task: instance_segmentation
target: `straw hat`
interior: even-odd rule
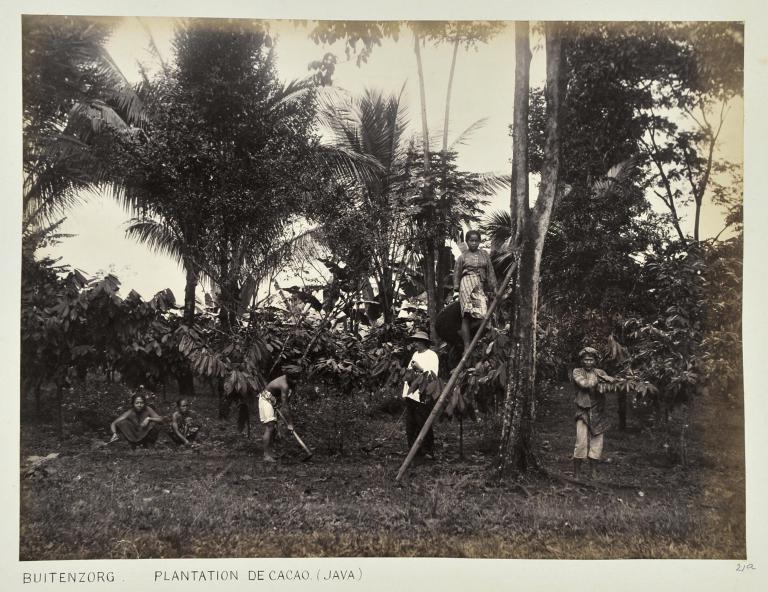
[[[407,338],[410,340],[416,340],[423,341],[427,343],[432,344],[431,340],[427,333],[423,331],[417,331]]]

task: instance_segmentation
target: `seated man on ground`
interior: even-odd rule
[[[159,434],[159,428],[157,424],[162,422],[163,418],[156,413],[153,409],[146,404],[144,396],[136,394],[131,397],[131,408],[115,419],[110,426],[112,436],[110,443],[119,439],[118,432],[134,449],[138,446],[143,447],[154,445]]]

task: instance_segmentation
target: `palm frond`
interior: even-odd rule
[[[383,168],[380,162],[370,155],[360,153],[344,146],[320,145],[318,153],[321,164],[334,174],[334,177],[340,180],[352,180],[364,185],[376,179],[381,172]]]
[[[152,54],[160,63],[162,69],[165,74],[168,75],[170,71],[168,66],[159,49],[155,41],[155,39],[149,26],[143,18],[136,17],[136,19],[145,31],[149,41],[149,48]]]
[[[125,86],[112,89],[107,95],[106,100],[113,106],[115,110],[126,123],[140,127],[146,124],[149,120],[147,109],[139,93],[140,87]]]
[[[453,152],[456,147],[466,144],[474,133],[483,127],[487,122],[489,118],[482,118],[474,122],[458,135],[456,139],[449,145],[449,150]]]
[[[323,94],[321,100],[321,117],[324,124],[330,131],[335,145],[377,161],[381,164],[379,174],[388,174],[404,159],[406,151],[402,139],[408,125],[408,119],[403,100],[403,88],[399,94],[386,96],[378,90],[367,89],[361,96],[353,99],[346,95],[327,93]]]
[[[128,129],[128,125],[125,121],[117,112],[104,102],[99,99],[85,103],[77,103],[70,112],[67,125],[64,131],[64,135],[86,139],[92,134],[102,134],[109,128],[120,130]]]
[[[512,218],[510,212],[505,210],[494,210],[485,217],[481,223],[480,227],[483,234],[489,237],[492,250],[500,252],[507,250],[508,242],[512,236]]]
[[[29,257],[41,246],[59,243],[61,239],[73,236],[74,235],[58,232],[59,227],[65,222],[66,218],[61,218],[43,226],[37,226],[29,224],[27,219],[23,220],[22,239],[22,249]]]
[[[146,218],[133,218],[126,223],[125,234],[127,238],[135,239],[144,244],[152,251],[159,254],[166,255],[174,260],[182,266],[183,244],[176,233],[168,226],[158,221]]]
[[[503,189],[508,189],[511,185],[511,175],[504,173],[485,172],[483,173],[478,173],[477,178],[480,184],[479,189],[480,192],[485,195],[491,195]]]
[[[285,84],[280,93],[273,98],[273,102],[270,106],[270,111],[274,111],[287,106],[295,106],[307,97],[313,90],[313,86],[308,80],[293,80]]]
[[[639,155],[635,155],[611,167],[604,177],[594,182],[592,186],[592,192],[597,198],[602,197],[614,192],[621,194],[625,191],[625,185],[640,162],[641,158]]]
[[[125,123],[139,125],[146,121],[146,111],[134,88],[123,73],[108,51],[103,45],[99,45],[96,49],[97,66],[99,71],[108,82],[106,98],[121,114]]]
[[[265,245],[265,250],[260,253],[255,253],[244,262],[244,272],[246,280],[240,294],[240,307],[245,308],[264,280],[271,278],[288,265],[298,266],[308,261],[318,258],[322,248],[323,230],[322,226],[313,226],[283,240],[276,244],[273,240]]]

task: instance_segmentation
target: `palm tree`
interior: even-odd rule
[[[24,151],[23,230],[25,234],[60,215],[81,199],[85,190],[113,185],[108,164],[109,134],[116,131],[125,132],[129,125],[141,125],[145,120],[144,105],[104,47],[111,27],[101,20],[72,17],[24,16],[22,24],[23,129]]]
[[[378,164],[378,168],[366,179],[348,188],[345,196],[352,203],[344,203],[342,215],[346,217],[346,228],[357,228],[356,236],[347,239],[347,244],[356,243],[354,252],[347,255],[369,263],[368,268],[361,266],[360,273],[372,272],[378,292],[377,298],[383,312],[385,324],[391,324],[396,314],[396,287],[413,252],[409,244],[410,225],[403,200],[404,179],[415,158],[404,136],[409,123],[407,112],[403,103],[403,89],[397,94],[385,95],[379,91],[368,89],[359,97],[328,96],[323,111],[324,121],[331,132],[333,142],[336,148],[348,153],[362,156]],[[366,298],[372,298],[367,281],[362,283]]]
[[[272,47],[267,47],[267,34],[261,27],[243,22],[238,31],[204,22],[191,21],[179,28],[174,42],[176,61],[152,81],[145,80],[141,90],[147,97],[149,120],[144,133],[125,139],[121,165],[122,200],[139,214],[129,229],[130,236],[148,243],[155,250],[174,253],[187,272],[185,318],[191,323],[194,315],[194,292],[198,279],[204,275],[218,290],[221,319],[231,326],[260,282],[282,258],[286,244],[298,245],[300,241],[290,241],[301,203],[308,200],[329,178],[366,180],[371,164],[359,155],[316,143],[314,136],[314,86],[309,80],[279,84],[274,68]],[[312,232],[301,233],[306,239]]]
[[[206,278],[212,283],[213,271],[209,270],[204,260],[196,256],[192,247],[194,240],[169,219],[158,220],[146,216],[132,218],[126,225],[125,235],[144,244],[153,252],[172,258],[185,270],[186,276],[184,307],[184,323],[193,326],[196,304],[195,291],[200,280]],[[322,237],[321,229],[317,227],[309,227],[273,242],[267,252],[250,254],[244,263],[246,279],[241,294],[241,306],[238,310],[238,316],[254,296],[259,287],[287,265],[298,265],[316,256],[320,248]]]
[[[195,307],[195,293],[201,273],[201,266],[194,252],[195,240],[189,235],[194,231],[182,229],[174,220],[168,219],[158,220],[145,216],[133,218],[127,222],[125,233],[126,237],[134,239],[144,244],[155,253],[167,256],[173,259],[184,269],[186,275],[183,320],[186,325],[190,326],[194,323]]]

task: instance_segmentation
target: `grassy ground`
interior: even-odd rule
[[[319,556],[410,556],[538,558],[745,558],[743,415],[741,405],[705,399],[697,403],[686,438],[687,467],[680,466],[679,422],[653,430],[644,427],[646,419],[630,413],[629,430],[609,432],[598,482],[583,486],[557,477],[571,475],[569,455],[573,444],[572,402],[565,388],[553,387],[546,390],[539,412],[539,432],[536,446],[548,474],[492,486],[486,482],[485,468],[494,449],[495,426],[486,422],[464,422],[464,459],[458,457],[458,423],[442,422],[435,428],[441,460],[416,466],[402,485],[393,480],[406,451],[399,415],[374,412],[380,403],[366,396],[352,404],[334,399],[297,405],[295,426],[316,453],[312,461],[303,464],[300,449],[286,437],[280,444],[284,454],[277,467],[260,463],[259,427],[249,441],[236,432],[234,421],[216,421],[214,400],[198,396],[193,405],[205,424],[206,438],[197,449],[177,449],[163,434],[156,449],[131,451],[122,444],[103,446],[109,430],[70,423],[62,440],[45,423],[24,423],[21,433],[21,559]],[[81,394],[81,398],[98,398],[105,414],[116,413],[126,392],[115,386]],[[30,470],[28,456],[59,453],[58,457]],[[389,439],[368,453],[361,449],[391,435]],[[169,413],[170,404],[157,403],[160,413]]]

